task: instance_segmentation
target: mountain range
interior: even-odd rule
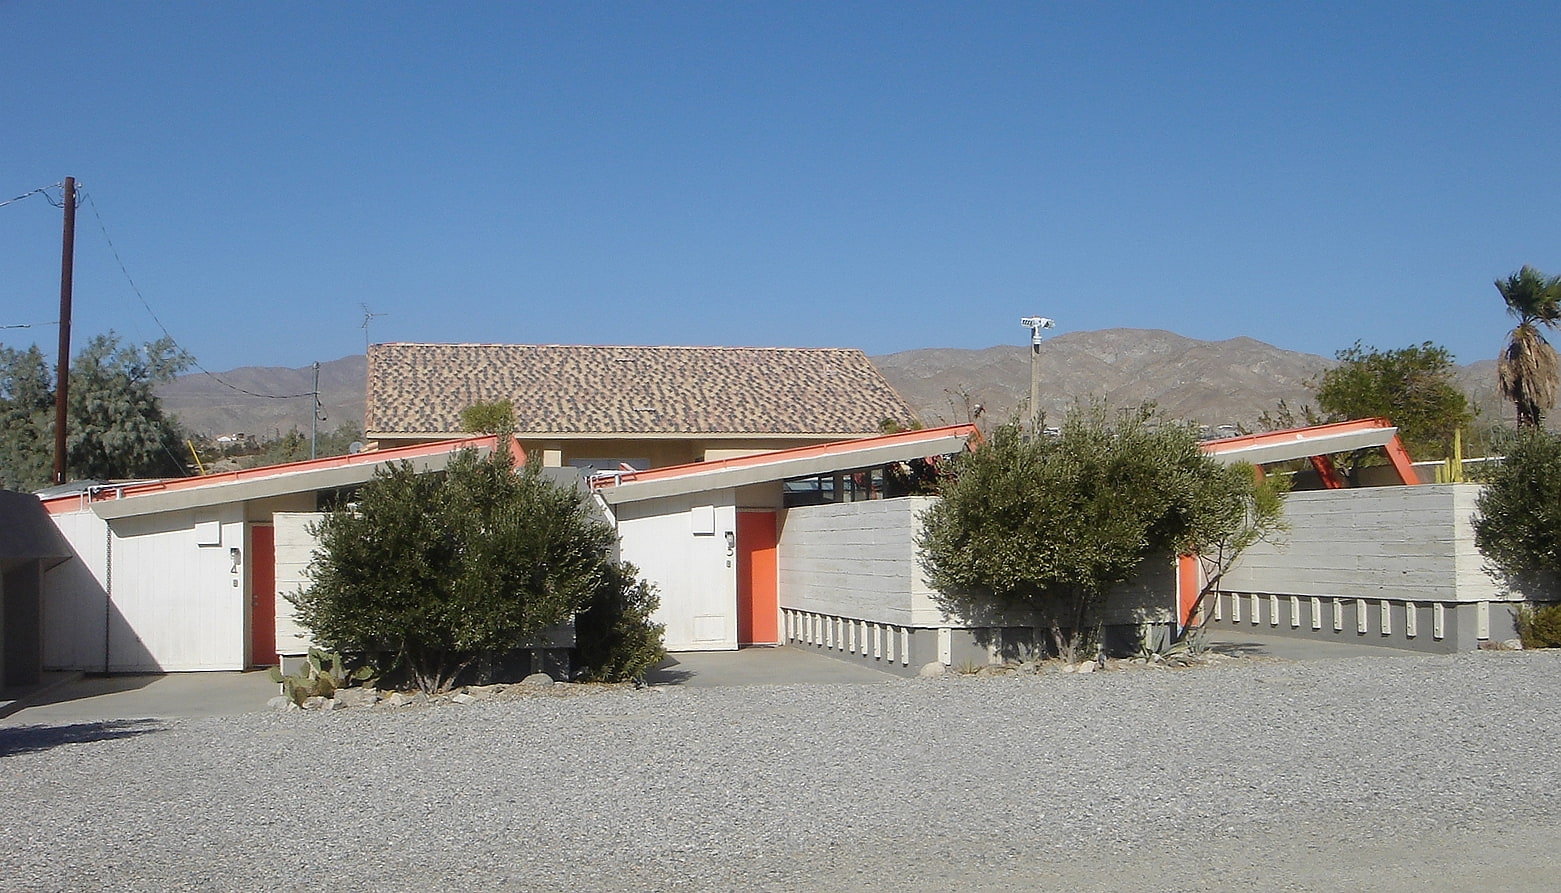
[[[1043,341],[1039,354],[1042,411],[1051,419],[1060,418],[1075,399],[1099,398],[1116,407],[1151,401],[1171,417],[1215,427],[1225,425],[1253,428],[1260,416],[1283,400],[1296,410],[1311,400],[1312,384],[1335,360],[1286,350],[1247,337],[1205,342],[1160,330],[1112,329],[1061,334]],[[969,421],[980,405],[980,416],[988,422],[1005,420],[1017,413],[1029,396],[1029,345],[1004,345],[981,349],[927,348],[871,357],[884,376],[928,425]],[[315,371],[311,367],[243,367],[224,372],[187,374],[157,389],[163,405],[194,433],[209,436],[243,433],[266,439],[294,429],[308,433]],[[367,363],[362,355],[353,355],[319,365],[319,390],[324,419],[318,423],[322,432],[344,423],[362,424]],[[1494,359],[1458,366],[1454,376],[1487,421],[1504,419],[1511,411],[1496,394]]]

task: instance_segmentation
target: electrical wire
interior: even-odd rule
[[[113,256],[135,295],[162,332],[171,342],[189,357],[192,365],[199,371],[219,384],[236,392],[252,397],[270,399],[299,399],[303,397],[314,397],[318,404],[318,394],[314,391],[288,395],[266,394],[251,391],[228,382],[204,367],[193,354],[183,349],[157,315],[133,280],[107,231],[96,204],[91,194],[78,186],[78,192],[91,208],[104,238]]]
[[[47,190],[64,187],[62,182],[38,188],[6,200],[0,202],[0,207],[21,201],[35,195],[44,195],[46,200],[55,207],[63,207],[62,203],[56,203],[49,194]]]

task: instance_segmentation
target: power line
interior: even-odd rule
[[[56,183],[49,186],[38,188],[6,200],[0,202],[0,207],[21,201],[35,195],[44,195],[46,200],[55,207],[63,207],[60,203],[55,202],[48,192],[48,190],[62,187],[64,183]]]
[[[297,399],[307,396],[319,397],[314,391],[288,395],[264,394],[248,390],[228,382],[204,367],[192,353],[184,350],[164,325],[133,280],[109,235],[91,193],[82,190],[82,194],[92,209],[95,218],[113,256],[135,295],[162,332],[171,342],[189,357],[192,365],[202,373],[221,385],[239,393],[258,398],[273,399]]]

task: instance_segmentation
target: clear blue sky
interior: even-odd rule
[[[79,212],[74,343],[111,328],[138,342],[161,334],[109,252],[97,215],[150,307],[206,368],[306,364],[362,351],[365,303],[374,340],[837,346],[880,352],[1026,342],[1020,315],[1053,316],[1061,332],[1128,326],[1162,328],[1206,340],[1246,335],[1289,349],[1329,354],[1358,340],[1384,348],[1436,340],[1466,362],[1495,356],[1510,325],[1491,281],[1526,264],[1561,274],[1561,6],[1551,3],[550,3],[0,2],[0,200],[74,175],[94,201]],[[52,321],[58,305],[60,212],[36,196],[0,208],[0,326]],[[54,346],[55,328],[0,329],[0,344]]]

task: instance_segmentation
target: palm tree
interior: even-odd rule
[[[1557,328],[1561,323],[1561,277],[1547,277],[1525,264],[1517,273],[1494,282],[1506,303],[1509,314],[1519,320],[1497,362],[1498,380],[1502,396],[1515,404],[1519,428],[1541,426],[1543,413],[1554,407],[1561,374],[1561,361],[1536,324]]]

